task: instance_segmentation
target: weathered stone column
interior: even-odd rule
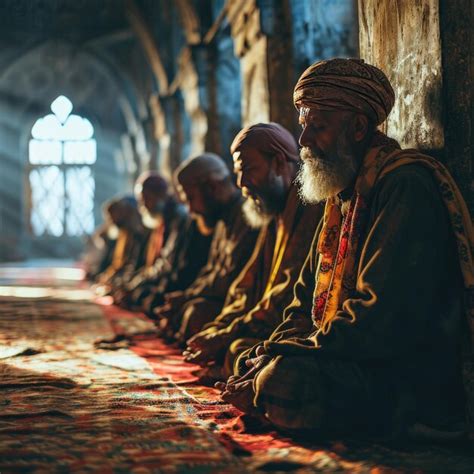
[[[199,76],[198,70],[194,62],[192,50],[188,47],[182,51],[179,61],[180,89],[183,95],[185,110],[190,120],[191,126],[190,154],[193,155],[205,151],[206,147],[206,137],[208,130],[208,118],[205,109],[207,102],[207,95],[203,86],[203,78]]]
[[[440,20],[443,76],[443,113],[445,144],[445,161],[459,185],[468,203],[472,217],[474,217],[474,95],[474,2],[470,0],[459,0],[455,2],[447,0],[440,0]]]
[[[228,11],[228,17],[231,24],[236,56],[241,59],[242,89],[242,121],[244,125],[262,121],[275,121],[280,123],[291,130],[295,129],[294,111],[292,106],[293,70],[293,62],[291,32],[291,16],[288,0],[283,0],[278,2],[271,0],[249,0],[244,2],[231,2]]]
[[[393,85],[396,96],[395,106],[385,125],[388,134],[399,140],[402,146],[424,149],[447,164],[460,187],[474,215],[474,180],[472,159],[473,131],[473,109],[472,98],[474,82],[473,77],[473,31],[472,27],[474,3],[468,0],[460,2],[451,2],[443,0],[359,0],[360,57],[380,67],[385,71]]]

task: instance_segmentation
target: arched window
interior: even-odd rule
[[[53,113],[37,120],[32,129],[29,144],[29,161],[30,165],[29,178],[32,202],[30,222],[34,236],[80,236],[92,232],[95,226],[94,217],[94,200],[95,184],[92,165],[96,162],[96,141],[93,137],[94,129],[89,120],[71,113],[73,105],[67,97],[61,95],[52,102],[51,109]]]

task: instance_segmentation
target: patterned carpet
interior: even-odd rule
[[[50,281],[44,297],[21,297],[21,292],[9,291],[14,296],[0,296],[0,473],[67,473],[71,472],[118,473],[152,473],[315,472],[388,473],[409,472],[474,473],[474,452],[472,445],[442,446],[419,445],[391,446],[336,441],[319,444],[287,438],[277,433],[249,426],[238,411],[220,402],[216,390],[195,384],[194,366],[184,363],[178,351],[143,333],[152,328],[144,318],[103,304],[94,304],[86,290],[73,287],[53,288]],[[130,347],[108,350],[94,349],[93,340],[112,337],[116,333],[136,334]]]

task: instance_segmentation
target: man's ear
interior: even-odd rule
[[[356,114],[353,120],[353,124],[354,138],[356,142],[362,142],[367,135],[369,131],[369,121],[366,115],[360,114]]]
[[[273,160],[275,169],[277,176],[281,176],[286,168],[287,164],[287,159],[283,152],[279,151],[273,156]]]
[[[207,188],[208,191],[213,195],[220,192],[220,189],[221,183],[214,179],[209,179],[205,184],[203,187]]]

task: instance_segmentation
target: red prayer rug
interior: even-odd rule
[[[0,472],[79,473],[152,473],[333,472],[378,473],[411,472],[473,472],[474,452],[463,446],[387,446],[358,442],[327,441],[323,444],[308,440],[295,440],[269,429],[244,423],[240,411],[220,401],[217,390],[199,385],[194,374],[196,366],[184,362],[179,351],[148,333],[154,327],[143,317],[100,302],[95,304],[87,291],[69,286],[58,288],[51,285],[38,293],[8,290],[8,296],[0,296]],[[118,346],[117,350],[100,349],[94,346],[94,340],[110,338],[117,334],[134,334],[131,345]]]

